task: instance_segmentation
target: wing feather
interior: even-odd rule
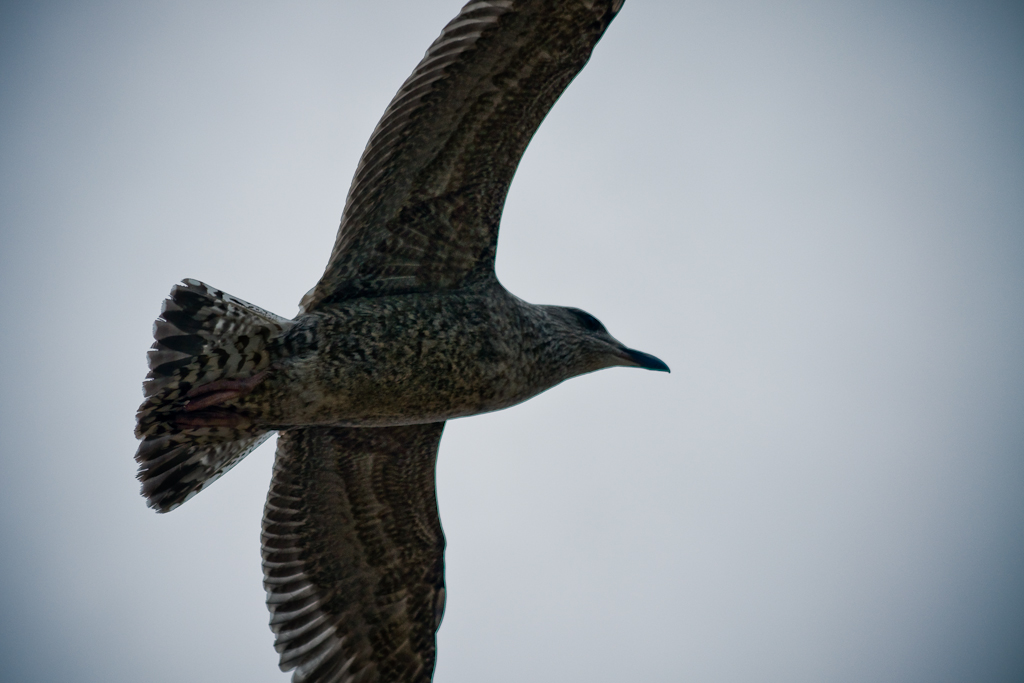
[[[547,112],[589,58],[591,51],[622,4],[621,0],[473,0],[450,22],[396,95],[369,140],[354,177],[331,258],[321,281],[302,301],[305,312],[324,302],[352,297],[460,288],[475,280],[492,276],[499,221],[507,191],[524,150]]]
[[[443,554],[444,540],[437,511],[434,483],[436,453],[444,423],[368,429],[316,427],[287,430],[280,434],[274,472],[263,521],[263,563],[268,606],[282,670],[294,669],[293,683],[361,682],[422,683],[431,680],[435,658],[435,634],[444,604]]]

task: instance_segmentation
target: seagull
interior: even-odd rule
[[[429,683],[436,660],[436,634],[445,606],[444,541],[436,500],[435,463],[445,421],[510,407],[575,376],[618,365],[669,372],[662,360],[623,345],[593,316],[577,308],[529,304],[504,290],[493,270],[499,223],[508,189],[523,152],[547,112],[585,63],[624,0],[471,0],[445,28],[386,109],[358,164],[326,271],[302,301],[296,318],[285,319],[192,278],[174,286],[157,319],[137,421],[139,477],[147,504],[160,513],[175,509],[217,479],[276,431],[280,433],[261,534],[265,589],[281,670],[293,670],[293,683]]]

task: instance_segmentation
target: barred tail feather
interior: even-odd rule
[[[147,505],[161,513],[170,511],[181,505],[220,477],[271,436],[269,431],[251,434],[240,433],[236,430],[208,429],[201,435],[195,429],[185,433],[143,440],[135,456],[140,465],[138,477],[142,482],[142,494],[147,500]]]
[[[142,440],[135,457],[139,465],[138,475],[147,504],[159,512],[166,512],[179,506],[218,478],[269,437],[271,433],[245,420],[234,420],[230,426],[180,427],[175,417],[184,413],[190,390],[216,380],[244,379],[264,370],[271,364],[274,344],[291,326],[292,322],[195,280],[187,279],[173,287],[154,325],[154,343],[148,354],[150,371],[143,385],[145,399],[137,413],[136,437]]]

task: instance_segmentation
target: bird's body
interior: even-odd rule
[[[580,69],[622,4],[622,0],[473,0],[449,23],[387,109],[358,165],[327,270],[302,301],[298,317],[288,320],[190,278],[173,288],[155,325],[144,399],[137,416],[139,475],[148,504],[162,513],[176,508],[217,479],[276,430],[281,435],[263,522],[263,561],[267,601],[283,670],[295,669],[295,683],[426,683],[433,674],[436,632],[444,609],[443,540],[434,492],[434,465],[445,420],[511,407],[571,377],[616,365],[668,371],[659,359],[623,346],[591,315],[570,307],[530,305],[504,290],[494,273],[498,226],[507,190],[525,147],[548,110]]]
[[[579,341],[572,338],[572,326],[549,307],[530,305],[507,292],[494,278],[459,291],[358,298],[330,304],[298,317],[277,346],[272,359],[273,373],[236,403],[239,410],[253,416],[254,422],[274,430],[300,425],[332,425],[356,427],[395,426],[436,422],[497,410],[517,404],[571,377],[599,368],[579,352]]]

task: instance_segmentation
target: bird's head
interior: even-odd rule
[[[590,314],[577,308],[554,306],[547,306],[547,312],[559,329],[559,336],[565,346],[564,350],[577,374],[582,374],[609,367],[618,366],[635,367],[658,371],[670,372],[669,367],[664,362],[652,355],[627,347],[612,336],[600,321]]]

